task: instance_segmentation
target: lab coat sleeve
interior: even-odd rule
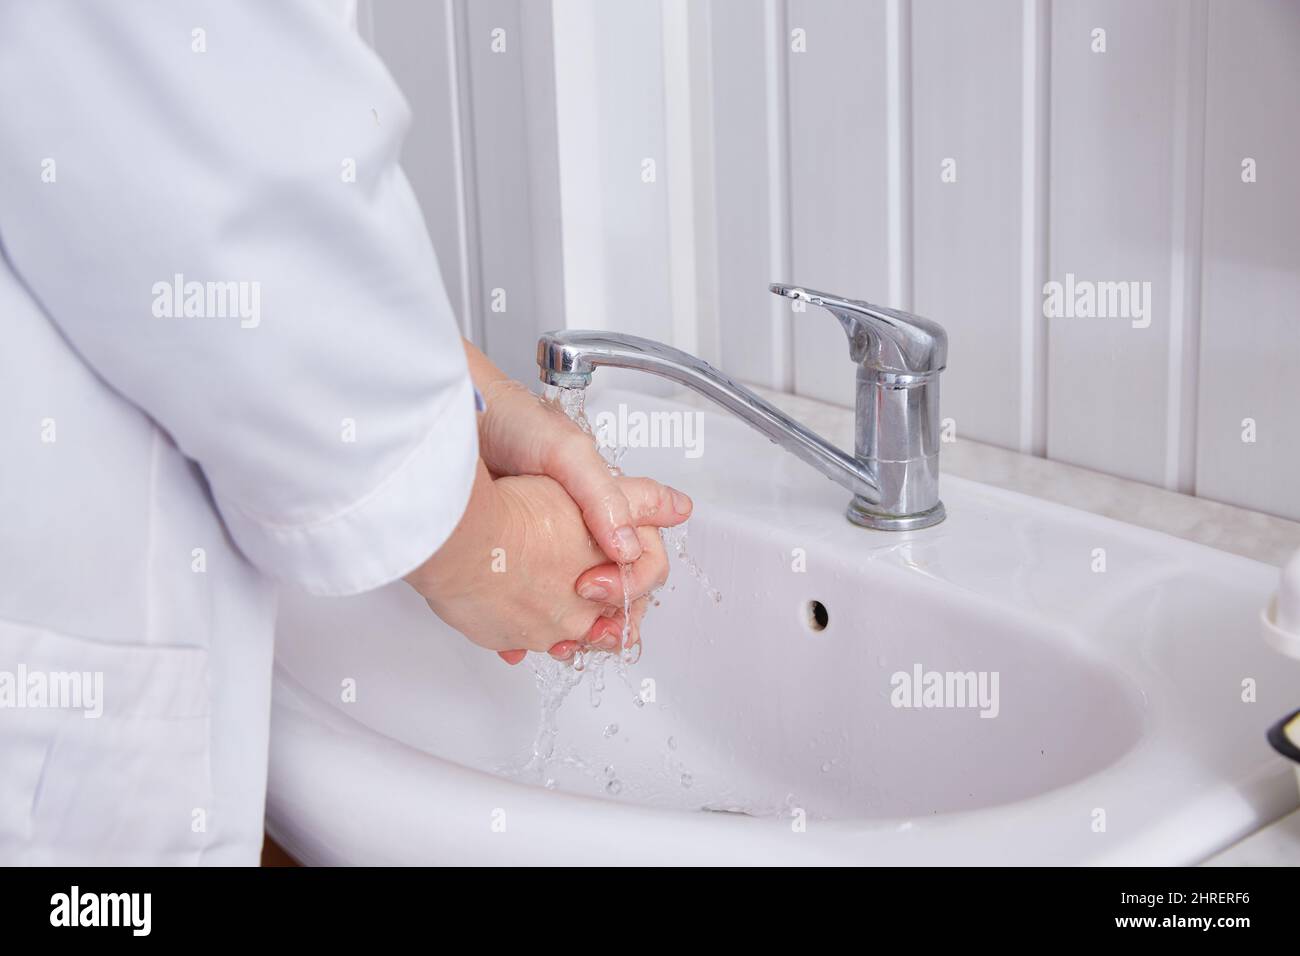
[[[469,497],[477,458],[474,398],[459,337],[425,225],[397,159],[410,113],[394,82],[362,40],[317,3],[296,0],[144,3],[43,0],[39,3],[0,3],[0,245],[15,272],[73,347],[106,382],[154,419],[201,469],[228,530],[245,555],[265,572],[322,594],[354,593],[388,583],[420,565],[452,532]]]

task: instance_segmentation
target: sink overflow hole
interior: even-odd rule
[[[808,603],[807,608],[807,624],[810,629],[815,632],[819,632],[825,629],[829,621],[829,616],[826,607],[819,601],[813,600]]]

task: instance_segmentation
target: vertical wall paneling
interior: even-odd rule
[[[533,157],[544,156],[552,144],[532,142],[533,114],[550,106],[543,78],[526,75],[528,44],[550,41],[544,31],[540,37],[525,30],[521,0],[474,0],[456,8],[464,23],[462,54],[468,67],[475,184],[473,196],[478,229],[479,311],[485,352],[511,376],[528,381],[536,379],[533,353],[521,344],[535,339],[542,325],[557,318],[540,315],[539,303],[547,299],[538,289],[556,278],[539,270],[533,254],[544,246],[533,233],[541,225],[533,220]]]
[[[562,240],[552,3],[548,0],[521,0],[520,16],[524,42],[522,55],[526,128],[529,151],[526,157],[528,170],[531,222],[527,237],[531,242],[534,283],[535,332],[566,327],[566,309],[564,297],[564,256]],[[526,347],[525,351],[531,358],[534,349]],[[530,367],[528,374],[534,378],[536,374]]]
[[[1064,283],[1071,274],[1077,282],[1150,284],[1145,319],[1086,317],[1049,319],[1049,456],[1157,485],[1165,478],[1171,304],[1172,204],[1179,201],[1170,167],[1177,137],[1174,122],[1179,54],[1179,0],[1058,2],[1052,8],[1052,35],[1049,247],[1050,279]],[[1093,31],[1105,31],[1105,52],[1093,51],[1101,36]]]
[[[707,6],[711,101],[709,132],[712,152],[710,175],[716,263],[714,294],[719,344],[718,365],[736,378],[772,387],[789,388],[788,317],[766,288],[787,266],[785,258],[784,180],[785,121],[783,71],[784,0],[710,0]]]
[[[614,4],[589,0],[569,0],[554,5],[556,74],[560,157],[560,185],[565,253],[565,297],[571,326],[608,327],[668,342],[673,336],[673,285],[670,259],[669,178],[675,174],[669,162],[665,127],[663,30],[662,9],[658,3]],[[604,381],[647,390],[665,387],[643,375],[610,371]]]
[[[768,238],[768,278],[758,284],[768,297],[770,365],[773,386],[789,392],[794,391],[794,325],[788,303],[766,290],[771,283],[792,281],[793,261],[790,233],[790,145],[788,47],[790,40],[788,0],[766,0],[764,7],[764,49],[766,61],[766,152],[770,174],[767,208],[770,226]]]
[[[959,434],[1300,520],[1300,179],[1293,174],[1300,138],[1295,119],[1300,78],[1300,5],[1291,0],[989,0],[977,4],[955,0],[643,0],[445,0],[431,5],[360,2],[358,28],[386,61],[414,109],[402,160],[426,214],[449,294],[472,334],[513,374],[531,381],[534,335],[551,325],[609,327],[670,341],[701,354],[739,378],[847,405],[853,402],[853,371],[841,328],[821,310],[798,311],[765,291],[773,278],[912,309],[945,323],[952,338],[943,413],[956,419]],[[1044,282],[1150,285],[1144,313],[1045,318]],[[506,290],[506,312],[491,311],[495,288]],[[492,52],[494,28],[506,30],[506,50]],[[644,376],[628,376],[620,384],[655,389]],[[956,181],[944,182],[945,161],[955,161]]]
[[[1246,2],[1209,4],[1202,307],[1196,483],[1198,494],[1300,520],[1300,185],[1296,162],[1300,154],[1300,125],[1296,124],[1300,76],[1300,5],[1288,0],[1250,0]],[[1255,182],[1242,181],[1251,161]],[[1254,423],[1254,441],[1242,440],[1251,437],[1246,418]]]
[[[888,87],[887,57],[888,40],[885,4],[855,2],[851,0],[790,0],[785,55],[788,68],[791,271],[789,282],[887,305],[890,296]],[[854,372],[842,328],[824,309],[793,312],[794,385],[797,393],[846,405],[854,404]],[[790,34],[794,30],[807,43],[804,53],[792,49]]]
[[[471,240],[466,215],[463,170],[473,167],[462,154],[460,88],[457,80],[456,31],[452,13],[452,0],[398,10],[390,5],[363,2],[358,9],[358,29],[384,61],[411,106],[412,124],[403,147],[402,165],[422,208],[437,253],[446,290],[467,334],[472,334]]]
[[[711,81],[708,57],[709,29],[707,5],[681,0],[662,0],[665,140],[668,175],[666,182],[669,234],[669,257],[672,303],[672,342],[676,346],[711,361],[717,361],[717,340],[712,276],[716,275],[716,252],[713,242],[711,130]]]
[[[455,158],[454,180],[458,196],[456,211],[462,250],[460,277],[463,334],[481,348],[485,346],[485,338],[481,302],[481,266],[477,195],[477,165],[475,161],[472,119],[471,76],[467,53],[468,31],[464,0],[444,0],[446,29],[448,38],[447,71],[453,95],[451,101],[453,121],[450,134]]]
[[[564,252],[563,271],[568,328],[605,328],[605,228],[602,191],[599,187],[601,167],[598,102],[595,92],[600,80],[597,74],[595,20],[590,2],[563,2],[554,6],[553,39],[554,43],[561,235]]]
[[[1188,494],[1194,490],[1194,474],[1199,346],[1202,232],[1207,0],[1187,0],[1177,9],[1177,50],[1173,147],[1170,157],[1172,204],[1170,275],[1170,328],[1167,378],[1169,391],[1166,409],[1164,487]]]
[[[1036,276],[1022,274],[1023,243],[1037,243],[1032,226],[1026,236],[1022,213],[1027,198],[1021,184],[1036,182],[1036,156],[1023,154],[1022,127],[1036,118],[1026,116],[1023,92],[1024,4],[1017,0],[973,4],[954,0],[914,0],[912,7],[914,310],[943,324],[949,335],[949,364],[942,381],[943,416],[955,419],[958,436],[1015,448],[1022,444],[1020,405],[1025,400],[1022,361],[1022,317],[1027,306],[1042,324],[1036,287],[1026,303],[1021,289]]]
[[[911,0],[885,0],[887,197],[888,260],[889,276],[887,306],[911,310],[913,293],[912,226],[913,209],[912,176]]]
[[[1041,292],[1047,279],[1048,254],[1051,9],[1051,0],[1023,0],[1021,79],[1019,283],[1019,364],[1018,449],[1023,453],[1045,456],[1047,447],[1048,365],[1047,356],[1050,330],[1043,316]]]

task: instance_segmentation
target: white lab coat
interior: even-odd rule
[[[256,863],[262,837],[276,580],[323,594],[351,594],[396,580],[434,552],[454,528],[468,498],[476,460],[473,396],[455,323],[420,212],[396,161],[410,113],[390,76],[333,5],[305,0],[126,3],[0,0],[0,755],[0,863]],[[87,717],[94,677],[83,678],[82,696],[41,697],[36,686],[76,672],[102,679],[102,717]],[[179,281],[183,300],[167,301]]]

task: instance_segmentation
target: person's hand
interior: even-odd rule
[[[543,402],[522,384],[509,379],[470,343],[464,343],[472,377],[484,396],[487,408],[479,420],[480,454],[492,475],[545,475],[557,481],[577,504],[590,534],[609,560],[618,564],[637,562],[650,538],[636,530],[643,524],[597,448],[594,440],[558,409]],[[693,503],[684,493],[660,485],[671,497],[672,508],[682,521],[689,517]],[[648,568],[637,571],[639,578],[650,577]]]
[[[513,664],[528,650],[549,651],[556,657],[569,657],[579,646],[616,649],[624,627],[622,580],[600,595],[586,587],[591,598],[582,597],[575,585],[600,584],[606,556],[593,544],[576,504],[558,483],[548,478],[526,476],[491,479],[482,463],[470,503],[455,532],[435,555],[406,577],[439,617],[480,646],[495,650]],[[684,520],[673,507],[670,490],[648,479],[618,478],[616,484],[643,525],[643,547],[648,558],[632,590],[634,627],[644,609],[643,595],[663,583],[667,574],[667,560],[652,524],[672,525]],[[634,629],[629,642],[638,639]]]
[[[557,480],[578,506],[588,529],[610,562],[588,570],[576,583],[576,590],[594,600],[620,602],[625,574],[632,598],[638,598],[666,581],[668,563],[661,539],[653,524],[665,527],[685,521],[692,511],[692,502],[684,493],[642,478],[640,501],[663,501],[666,494],[677,520],[668,520],[668,508],[656,507],[656,521],[650,526],[623,490],[622,479],[612,475],[593,438],[555,407],[541,401],[523,385],[508,378],[470,342],[464,343],[472,379],[484,395],[486,410],[479,418],[480,453],[492,475],[545,475]],[[632,619],[628,642],[639,639],[639,624],[645,612],[644,598],[631,604]],[[582,643],[569,640],[550,648],[554,657],[570,657]],[[499,652],[507,664],[518,664],[526,652],[517,648]],[[610,643],[606,636],[596,646]]]
[[[608,620],[607,627],[617,626],[617,632],[592,635],[587,641],[564,641],[549,649],[552,656],[567,660],[586,642],[603,650],[615,647],[623,629],[624,576],[632,603],[628,642],[635,645],[646,606],[644,595],[666,582],[669,562],[657,528],[677,525],[688,519],[694,505],[686,494],[647,478],[631,479],[611,473],[592,436],[581,429],[560,410],[540,400],[520,383],[504,378],[488,383],[487,411],[480,417],[480,447],[490,470],[499,474],[543,474],[557,481],[580,508],[585,525],[610,560],[586,571],[574,585],[579,596],[619,608]],[[505,662],[516,665],[526,654],[518,648],[499,652]],[[628,494],[629,481],[635,481],[636,494]],[[646,502],[654,506],[647,513]]]
[[[621,476],[615,480],[620,490],[628,499],[642,549],[641,557],[631,565],[606,563],[587,569],[574,583],[574,591],[583,599],[604,604],[607,621],[581,641],[564,641],[550,648],[549,654],[559,659],[567,659],[584,646],[605,650],[617,650],[623,636],[625,615],[630,611],[630,623],[626,629],[627,646],[634,646],[640,641],[640,628],[650,594],[665,584],[669,573],[668,558],[658,528],[676,526],[686,520],[670,503],[674,490],[650,479]],[[507,663],[515,664],[524,658],[524,650],[500,651],[500,655]]]

